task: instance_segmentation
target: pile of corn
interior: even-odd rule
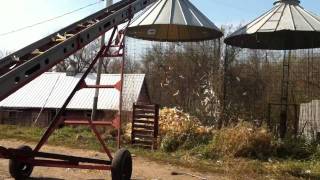
[[[160,135],[164,135],[168,133],[179,134],[185,133],[187,132],[204,133],[208,133],[212,131],[212,128],[205,127],[201,125],[200,120],[195,117],[191,116],[188,114],[176,108],[164,108],[160,110],[160,116],[159,121]]]
[[[132,122],[128,122],[128,124],[127,122],[123,128],[124,134],[125,137],[130,139],[131,138],[132,126]]]

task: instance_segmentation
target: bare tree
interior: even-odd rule
[[[221,60],[220,53],[221,49],[219,41],[207,41],[199,43],[171,43],[162,45],[160,44],[154,45],[148,53],[144,57],[142,63],[143,70],[147,75],[147,79],[151,96],[154,101],[164,106],[178,106],[191,113],[198,116],[207,124],[213,124],[217,119],[219,115],[220,101],[218,96],[221,85]]]
[[[95,57],[99,50],[100,46],[100,44],[98,40],[97,40],[95,41],[94,41],[88,45],[86,47],[79,50],[74,54],[67,58],[63,61],[58,64],[54,69],[54,71],[59,72],[66,72],[69,66],[73,66],[75,67],[77,72],[80,73],[80,72],[84,72],[90,64],[91,62]],[[108,61],[106,58],[104,62],[103,60],[103,72],[107,72],[107,67]],[[93,72],[96,72],[96,68],[95,69],[94,67]]]

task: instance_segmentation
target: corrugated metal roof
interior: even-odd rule
[[[224,40],[227,44],[244,48],[261,49],[303,49],[320,47],[320,17],[306,10],[300,5],[300,1],[296,0],[281,0],[274,3],[275,6],[270,10],[252,22],[236,31]]]
[[[148,40],[159,41],[181,42],[190,41],[198,41],[214,39],[222,37],[223,35],[221,31],[204,15],[188,0],[159,0],[149,7],[149,9],[138,18],[133,21],[126,34],[131,37]]]
[[[75,76],[66,76],[66,73],[57,73],[47,72],[40,76],[2,101],[0,103],[0,107],[7,108],[42,108],[43,106],[46,108],[61,108],[64,102],[72,91],[81,77],[81,73]],[[124,84],[123,109],[127,111],[132,110],[132,104],[137,101],[144,82],[145,74],[126,74],[124,77]],[[82,89],[77,92],[67,107],[69,109],[89,110],[92,109],[95,90],[93,89]],[[98,109],[103,110],[118,110],[119,106],[119,91],[115,89],[100,89]],[[116,83],[120,80],[120,74],[102,74],[101,79],[101,84],[108,85],[112,85]],[[95,85],[96,74],[89,74],[85,81],[90,85]]]

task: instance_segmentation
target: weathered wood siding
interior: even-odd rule
[[[299,132],[308,139],[311,140],[319,140],[317,137],[320,132],[320,100],[315,100],[309,103],[305,103],[300,105],[299,125]]]
[[[50,121],[50,116],[49,118],[50,112],[48,111],[44,111],[39,115],[40,110],[33,109],[15,110],[9,109],[11,110],[4,110],[0,111],[0,121],[2,124],[17,125],[31,125],[37,118],[37,125],[42,126],[46,126]]]
[[[39,116],[40,109],[23,109],[17,110],[9,109],[11,110],[6,109],[8,110],[0,110],[0,123],[2,124],[17,125],[22,125],[27,126],[31,125],[37,120],[36,126],[42,126],[40,127],[48,126],[53,119],[55,115],[56,111],[54,110],[43,110]],[[85,120],[89,119],[91,116],[91,111],[77,110],[74,110],[70,111],[66,111],[65,114],[65,119]],[[111,120],[115,118],[116,112],[114,111],[98,111],[97,116],[98,120]]]

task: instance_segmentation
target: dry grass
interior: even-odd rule
[[[256,128],[248,123],[240,123],[234,127],[222,129],[222,130],[217,132],[211,144],[211,149],[220,155],[228,157],[253,157],[260,158],[267,157],[273,152],[269,151],[272,149],[272,136],[266,129],[262,128]]]
[[[234,179],[316,179],[320,179],[320,161],[316,160],[287,160],[283,159],[278,160],[273,158],[264,161],[256,159],[240,158],[231,157],[236,155],[244,149],[249,149],[253,147],[257,149],[267,148],[269,145],[269,134],[260,128],[254,128],[248,124],[243,124],[230,128],[224,129],[215,136],[221,140],[206,145],[204,144],[191,150],[180,150],[170,153],[159,151],[150,151],[128,147],[132,153],[160,162],[169,163],[194,169],[201,172],[210,172],[225,175]],[[53,145],[57,144],[65,146],[96,150],[100,149],[99,145],[93,137],[90,132],[78,129],[64,128],[55,133],[49,143]],[[14,138],[20,140],[37,142],[44,130],[36,128],[0,125],[0,139],[5,139]],[[197,155],[204,153],[214,153],[218,150],[227,156],[218,155],[214,155],[215,159]],[[80,133],[82,137],[81,144],[77,137]],[[218,146],[213,147],[214,144]]]

